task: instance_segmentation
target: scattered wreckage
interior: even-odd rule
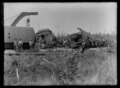
[[[36,36],[36,42],[35,47],[40,48],[52,48],[53,47],[55,43],[54,44],[55,36],[51,30],[47,28],[43,29],[42,29],[37,32],[35,36]]]
[[[109,45],[109,42],[107,40],[103,39],[99,39],[97,38],[93,35],[88,32],[87,32],[82,29],[78,27],[77,28],[79,31],[80,29],[80,32],[71,34],[67,36],[64,38],[57,38],[50,29],[47,28],[39,30],[36,34],[36,40],[35,47],[39,48],[38,47],[45,49],[50,48],[73,48],[71,49],[83,48],[85,49],[90,48],[105,47]]]

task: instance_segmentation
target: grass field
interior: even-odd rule
[[[117,55],[116,48],[114,47],[112,48],[105,48],[89,49],[82,53],[79,50],[75,52],[74,50],[72,51],[59,50],[55,51],[47,51],[42,53],[45,53],[45,56],[29,55],[25,55],[23,54],[18,56],[14,55],[10,56],[6,55],[4,55],[4,85],[116,85],[117,83]],[[16,70],[14,69],[18,69],[19,77],[21,78],[17,79],[16,74]],[[12,64],[16,61],[18,64],[19,65]]]

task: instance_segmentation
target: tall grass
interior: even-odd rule
[[[10,63],[11,63],[15,60],[17,60],[19,64],[19,68],[20,82],[22,82],[18,85],[38,85],[42,83],[45,85],[65,85],[69,85],[80,84],[80,83],[84,84],[88,78],[89,79],[92,78],[98,72],[99,66],[103,65],[103,62],[107,60],[107,56],[109,55],[107,51],[101,49],[99,50],[89,50],[85,51],[85,53],[76,52],[68,51],[64,51],[50,52],[45,56],[35,56],[31,55],[27,56],[23,56],[15,57],[17,56],[12,56],[11,59]],[[7,64],[6,62],[5,67],[7,67],[6,65],[8,65],[9,68],[8,68],[3,72],[7,75],[4,75],[5,85],[12,85],[17,83],[17,80],[15,83],[16,78],[15,71],[11,64]],[[48,63],[42,60],[42,58],[44,58],[51,62],[55,64],[55,65]],[[80,82],[77,81],[77,84],[75,80],[79,80]],[[47,82],[47,84],[44,84],[44,82]],[[9,57],[5,58],[7,57],[4,58],[7,59]],[[9,60],[8,61],[9,63]]]

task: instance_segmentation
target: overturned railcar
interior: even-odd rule
[[[37,34],[36,32],[36,41],[37,47],[41,47],[44,48],[40,45],[42,44],[46,45],[43,47],[45,48],[51,47],[54,46],[49,44],[53,44],[55,37],[55,36],[52,31],[48,28],[45,28],[43,29],[38,30]]]
[[[80,47],[82,38],[83,38],[83,35],[80,33],[74,33],[68,36],[69,44],[70,44],[69,47],[72,48],[76,48]]]

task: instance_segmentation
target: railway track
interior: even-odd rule
[[[18,55],[16,56],[23,55],[34,55],[41,56],[45,56],[45,52],[17,52],[13,50],[5,50],[4,53],[6,55],[12,56],[13,55]]]

